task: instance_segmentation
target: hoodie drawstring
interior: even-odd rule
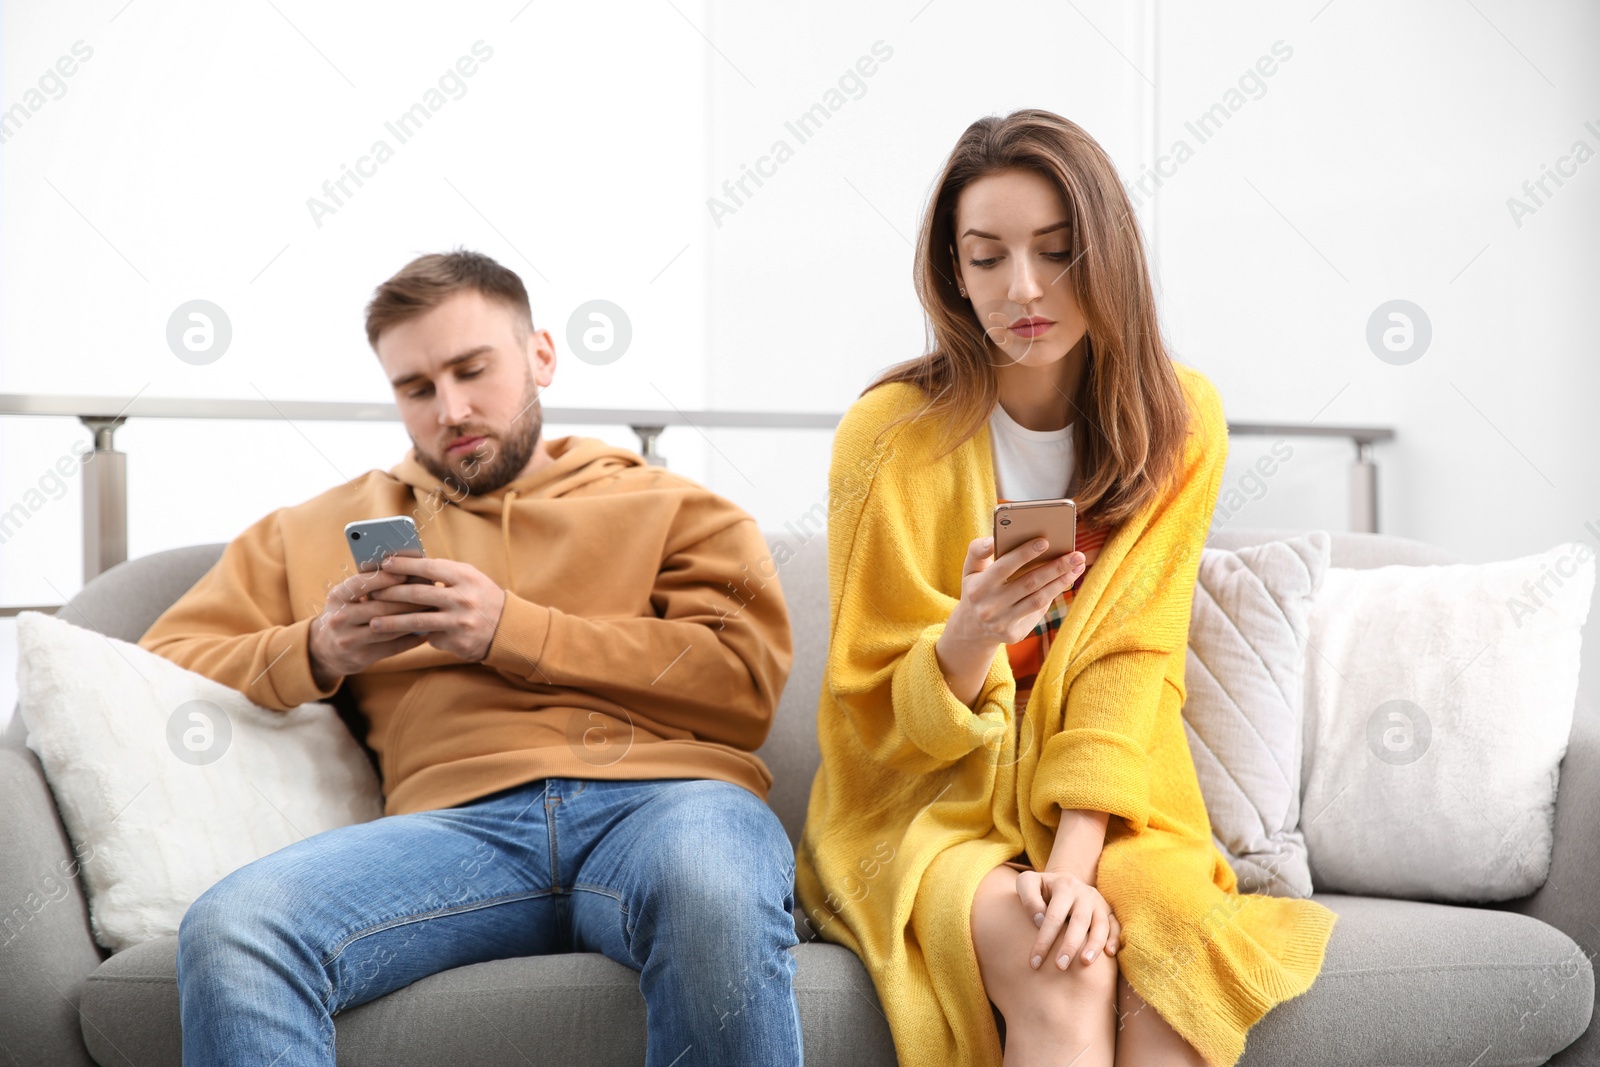
[[[517,491],[513,489],[507,491],[503,500],[502,519],[502,533],[508,576],[508,590],[515,589],[515,578],[509,528],[509,511],[512,500],[517,496]]]
[[[503,499],[502,512],[502,538],[506,561],[508,579],[507,590],[514,589],[516,584],[509,526],[511,502],[519,495],[517,490],[512,489],[507,491]],[[444,532],[444,523],[440,522],[436,528],[439,536],[443,542],[447,558],[456,558]]]
[[[444,544],[446,558],[455,559],[455,554],[444,532],[445,523],[441,522],[435,527],[438,536]],[[436,508],[430,508],[431,514],[439,514],[447,504],[452,503],[441,490],[435,489],[430,493],[430,497],[439,497],[440,501]]]

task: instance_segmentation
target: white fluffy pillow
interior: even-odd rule
[[[1550,861],[1558,770],[1570,734],[1580,665],[1580,639],[1595,584],[1595,557],[1583,543],[1567,542],[1540,554],[1498,563],[1329,569],[1313,608],[1307,664],[1304,785],[1301,820],[1317,890],[1457,902],[1486,902],[1527,896],[1545,881]]]
[[[1330,561],[1330,539],[1326,531],[1314,530],[1298,537],[1230,550],[1203,548],[1194,595],[1185,674],[1186,698],[1182,710],[1189,746],[1217,846],[1228,859],[1238,879],[1240,892],[1304,898],[1313,892],[1306,844],[1299,832],[1305,647],[1309,613]]]
[[[36,611],[18,615],[19,708],[28,730],[27,744],[39,757],[67,831],[80,855],[92,855],[82,866],[95,939],[113,952],[176,931],[192,900],[232,870],[310,835],[382,815],[381,789],[368,759],[331,706],[315,702],[281,713],[258,707],[241,694],[133,644],[101,635]]]

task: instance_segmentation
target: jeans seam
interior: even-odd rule
[[[550,890],[543,889],[486,898],[475,902],[398,916],[362,929],[345,937],[319,962],[324,969],[333,962],[351,945],[357,941],[371,935],[414,922],[466,912],[504,903],[550,895]]]
[[[559,864],[556,822],[556,810],[561,802],[561,797],[555,796],[546,799],[546,816],[552,890],[558,894],[561,890],[561,883],[559,873]]]
[[[620,909],[626,914],[627,909],[620,892],[605,886],[589,883],[576,883],[571,887],[571,891],[587,891],[610,897],[617,901]]]

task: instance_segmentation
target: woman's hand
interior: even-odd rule
[[[936,644],[936,657],[952,692],[969,707],[977,697],[999,644],[1019,641],[1030,632],[1058,595],[1071,587],[1086,568],[1085,554],[1075,551],[1038,566],[1025,575],[1012,579],[1016,571],[1048,549],[1043,537],[1026,543],[994,560],[989,558],[994,543],[991,536],[971,541],[964,561],[961,595]]]
[[[971,541],[964,561],[961,596],[945,630],[957,640],[988,645],[1009,644],[1022,640],[1031,631],[1056,597],[1071,587],[1086,569],[1086,557],[1075,550],[1016,577],[1017,572],[1048,550],[1048,541],[1037,537],[995,559],[988,558],[994,545],[992,536]]]
[[[1061,971],[1067,969],[1076,954],[1082,964],[1090,964],[1102,949],[1114,956],[1120,945],[1121,927],[1097,888],[1067,871],[1021,871],[1015,883],[1021,905],[1040,929],[1030,953],[1030,965],[1036,969],[1049,957]]]

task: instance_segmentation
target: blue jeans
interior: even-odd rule
[[[540,779],[452,808],[386,817],[313,835],[238,869],[207,890],[189,908],[180,925],[177,965],[185,1066],[244,1064],[335,1065],[335,1014],[443,970],[492,959],[564,952],[600,952],[638,972],[647,1009],[649,1067],[802,1063],[800,1024],[794,994],[793,852],[776,815],[750,791],[730,783],[692,779],[617,781]]]

